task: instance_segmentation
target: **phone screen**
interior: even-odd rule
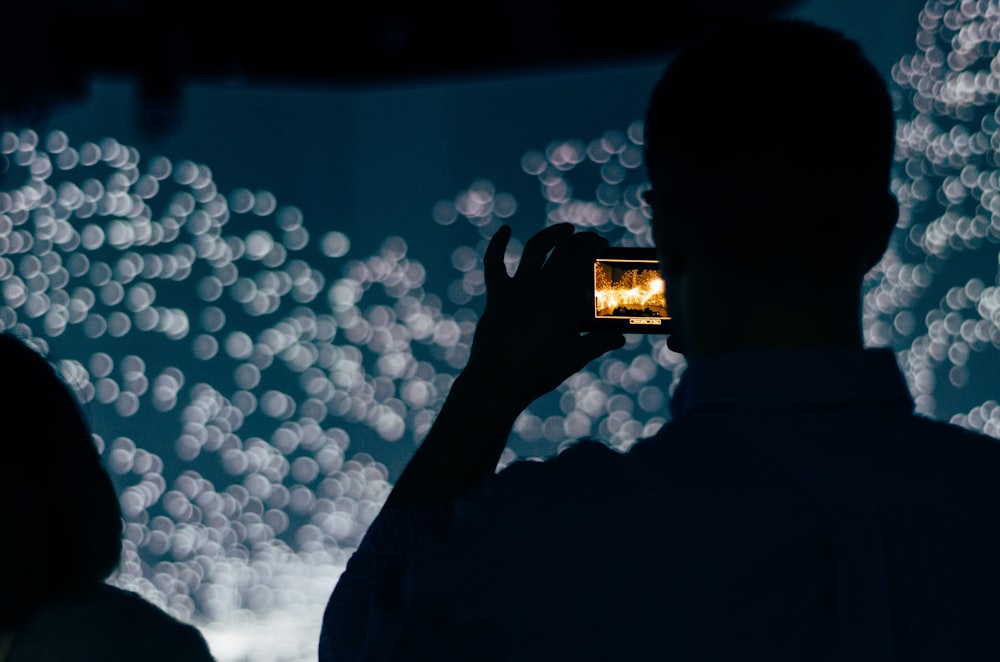
[[[663,280],[660,274],[654,249],[621,247],[612,248],[595,260],[593,274],[593,311],[586,324],[586,330],[611,330],[624,333],[668,333],[671,327]]]

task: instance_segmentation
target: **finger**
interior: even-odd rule
[[[561,223],[544,228],[535,234],[526,242],[515,277],[522,276],[536,272],[544,263],[549,253],[558,242],[572,235],[575,227],[569,223]]]
[[[502,225],[491,238],[484,255],[483,263],[484,269],[484,277],[487,290],[493,289],[497,285],[506,281],[509,277],[506,268],[504,257],[509,240],[513,232],[509,225]]]

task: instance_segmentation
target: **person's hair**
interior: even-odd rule
[[[16,629],[44,606],[106,579],[118,565],[122,549],[122,519],[119,501],[112,480],[104,468],[79,401],[52,361],[24,340],[9,331],[0,333],[0,408],[4,425],[0,490],[0,631]]]
[[[703,204],[728,204],[747,217],[741,225],[758,237],[772,229],[776,235],[800,237],[810,222],[841,223],[827,230],[853,232],[860,229],[843,224],[869,222],[866,206],[883,202],[889,189],[895,146],[895,113],[886,80],[866,57],[859,44],[837,31],[797,19],[772,19],[736,26],[728,25],[702,35],[682,49],[669,63],[652,92],[645,117],[645,163],[651,180],[680,174],[697,182]]]

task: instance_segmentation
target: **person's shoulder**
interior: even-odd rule
[[[601,485],[604,489],[615,490],[616,483],[621,483],[620,489],[636,485],[644,473],[656,470],[676,448],[679,437],[675,432],[672,423],[667,423],[653,435],[639,438],[626,448],[619,448],[600,440],[588,437],[570,441],[555,455],[540,459],[520,459],[513,462],[485,482],[481,489],[471,495],[474,500],[484,499],[490,500],[551,499],[556,503],[563,501],[570,495],[586,499],[586,495],[598,493],[594,485]]]
[[[489,490],[519,490],[529,486],[538,486],[555,482],[588,480],[588,476],[596,474],[605,474],[616,464],[621,462],[624,456],[622,452],[601,441],[590,438],[584,438],[572,442],[559,451],[556,455],[542,459],[530,458],[516,460],[495,475]]]
[[[605,484],[624,456],[621,452],[601,441],[590,439],[581,439],[571,443],[555,455],[541,458],[519,458],[486,479],[455,502],[452,509],[452,527],[469,527],[474,531],[483,522],[542,520],[571,503],[579,506],[592,499],[595,484]]]
[[[954,466],[963,472],[982,473],[995,479],[1000,468],[1000,439],[955,423],[937,420],[921,415],[913,415],[909,443],[915,442],[919,445],[921,453],[928,461],[940,464],[945,468]]]
[[[95,660],[110,662],[141,659],[148,662],[215,662],[205,639],[197,627],[181,621],[134,592],[103,583],[84,595],[52,605],[43,610],[15,640],[11,662],[75,659],[84,662]]]
[[[138,623],[147,623],[152,626],[177,631],[198,631],[195,627],[178,619],[141,595],[137,592],[110,584],[103,584],[99,589],[94,599],[104,608],[111,610],[124,619]]]
[[[146,628],[148,632],[157,633],[163,638],[171,637],[172,641],[163,648],[172,655],[178,655],[179,659],[208,661],[213,659],[204,636],[194,625],[181,621],[135,592],[109,585],[104,585],[103,590],[109,605],[116,604],[116,613],[120,614],[123,622],[133,622],[138,628]],[[160,659],[151,654],[146,659],[151,660]]]
[[[992,503],[1000,497],[1000,439],[955,423],[939,420],[920,414],[913,414],[893,431],[888,433],[881,447],[886,450],[886,459],[904,475],[919,479],[925,485],[936,484],[944,487],[949,493],[978,494]]]
[[[915,414],[912,418],[914,428],[921,439],[926,439],[929,443],[946,444],[959,448],[965,452],[993,454],[1000,459],[1000,440],[984,433],[964,426],[954,422],[948,422],[931,418],[920,414]]]

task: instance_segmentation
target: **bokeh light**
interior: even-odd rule
[[[870,343],[897,347],[920,412],[1000,437],[1000,414],[997,410],[1000,330],[998,245],[1000,241],[1000,159],[997,54],[1000,49],[1000,5],[995,2],[929,2],[920,13],[915,52],[900,59],[891,72],[899,110],[897,167],[892,186],[902,205],[895,245],[873,274],[865,301],[866,335]]]
[[[124,558],[114,581],[203,629],[219,660],[314,660],[322,610],[347,560],[392,487],[387,454],[412,453],[425,435],[466,358],[485,293],[482,259],[487,240],[499,226],[540,205],[545,223],[568,222],[599,232],[616,245],[651,247],[641,147],[642,123],[638,121],[591,138],[563,139],[525,151],[508,175],[536,182],[539,200],[517,199],[504,182],[483,177],[432,205],[412,236],[388,235],[369,253],[345,229],[314,223],[297,205],[266,190],[241,185],[222,191],[209,165],[138,150],[111,137],[79,143],[62,131],[25,128],[0,134],[0,151],[11,161],[0,191],[0,324],[49,346],[76,390],[95,429],[95,440],[119,490],[126,521]],[[897,106],[899,154],[893,186],[903,208],[893,247],[865,282],[864,319],[866,342],[895,349],[922,412],[1000,437],[996,382],[1000,344],[1000,284],[997,280],[1000,233],[1000,114],[997,110],[1000,7],[996,1],[930,2],[921,14],[916,53],[901,58],[891,73]],[[629,335],[626,346],[587,367],[521,414],[500,463],[551,455],[587,434],[624,450],[668,421],[667,403],[686,363],[655,335]],[[415,235],[445,231],[462,239],[439,254],[417,254]],[[509,271],[516,268],[526,236],[513,238],[505,256]],[[446,286],[429,288],[428,275],[440,265],[451,271]]]

